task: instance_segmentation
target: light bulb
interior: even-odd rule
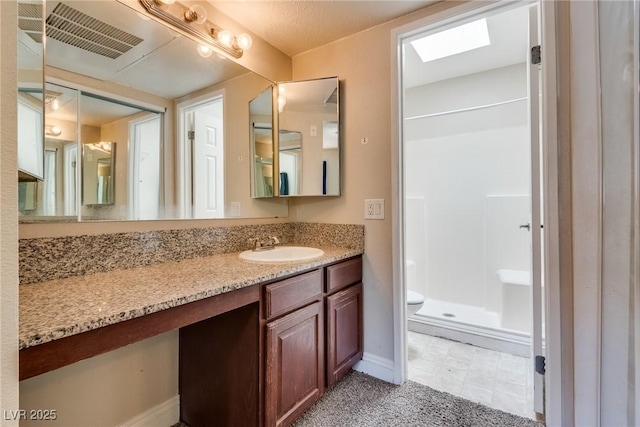
[[[191,7],[186,11],[185,10],[184,19],[188,22],[195,22],[199,24],[203,24],[206,21],[207,15],[205,8],[201,5],[196,4]]]
[[[282,112],[287,101],[285,97],[283,96],[279,96],[278,99],[278,111],[281,112]]]
[[[252,39],[250,35],[246,33],[242,33],[237,36],[237,40],[236,40],[238,47],[244,50],[247,50],[251,48],[252,44]]]
[[[56,111],[60,108],[60,104],[58,100],[59,99],[54,99],[51,104],[51,106],[52,110]]]
[[[54,136],[59,136],[62,132],[60,128],[54,125],[50,127],[49,133]]]
[[[278,85],[278,91],[279,95],[280,95],[284,97],[285,93],[286,95],[286,90],[284,86],[282,85]]]
[[[207,58],[211,56],[213,52],[211,48],[207,46],[200,44],[199,44],[197,48],[197,50],[200,56],[204,58]]]
[[[217,33],[217,38],[219,42],[223,45],[227,47],[232,47],[234,42],[234,36],[230,31],[226,30],[222,30]]]

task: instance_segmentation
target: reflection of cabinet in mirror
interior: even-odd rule
[[[20,92],[18,98],[18,174],[21,181],[41,180],[44,179],[44,157],[43,134],[43,112],[42,101],[32,95],[42,96],[42,90],[38,93],[34,93]]]
[[[295,82],[279,83],[279,107],[278,121],[280,130],[278,144],[279,154],[280,196],[340,196],[339,94],[338,77],[332,77],[323,79]]]
[[[44,179],[45,171],[45,163],[43,109],[43,77],[42,73],[43,65],[43,1],[39,0],[18,1],[17,67],[18,89],[18,177],[20,182]],[[38,185],[34,183],[29,185],[19,185],[21,197],[19,205],[29,211],[35,211],[37,207],[37,198],[36,189]],[[26,203],[28,198],[33,203]]]

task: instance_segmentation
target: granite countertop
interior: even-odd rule
[[[325,253],[322,257],[308,261],[284,263],[256,263],[239,260],[237,252],[163,263],[149,266],[98,273],[19,286],[19,350],[138,317],[281,277],[290,275],[361,254],[362,250],[319,246]]]

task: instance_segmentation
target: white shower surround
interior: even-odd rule
[[[496,273],[497,269],[529,270],[529,234],[518,227],[529,219],[529,139],[527,102],[519,101],[514,103],[448,115],[405,121],[405,131],[408,136],[405,145],[406,185],[406,258],[416,263],[418,280],[407,288],[421,293],[436,305],[440,302],[469,306],[470,310],[479,309],[500,317],[502,286]],[[449,97],[442,103],[450,110],[526,97],[526,72],[523,64],[519,64],[446,81]],[[443,95],[441,83],[434,84],[407,90],[408,110],[419,115],[421,104],[426,114],[438,111],[437,102]],[[450,90],[457,85],[461,90]]]

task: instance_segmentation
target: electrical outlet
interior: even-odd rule
[[[367,219],[384,219],[384,199],[364,199],[364,209],[365,207],[364,218]]]

